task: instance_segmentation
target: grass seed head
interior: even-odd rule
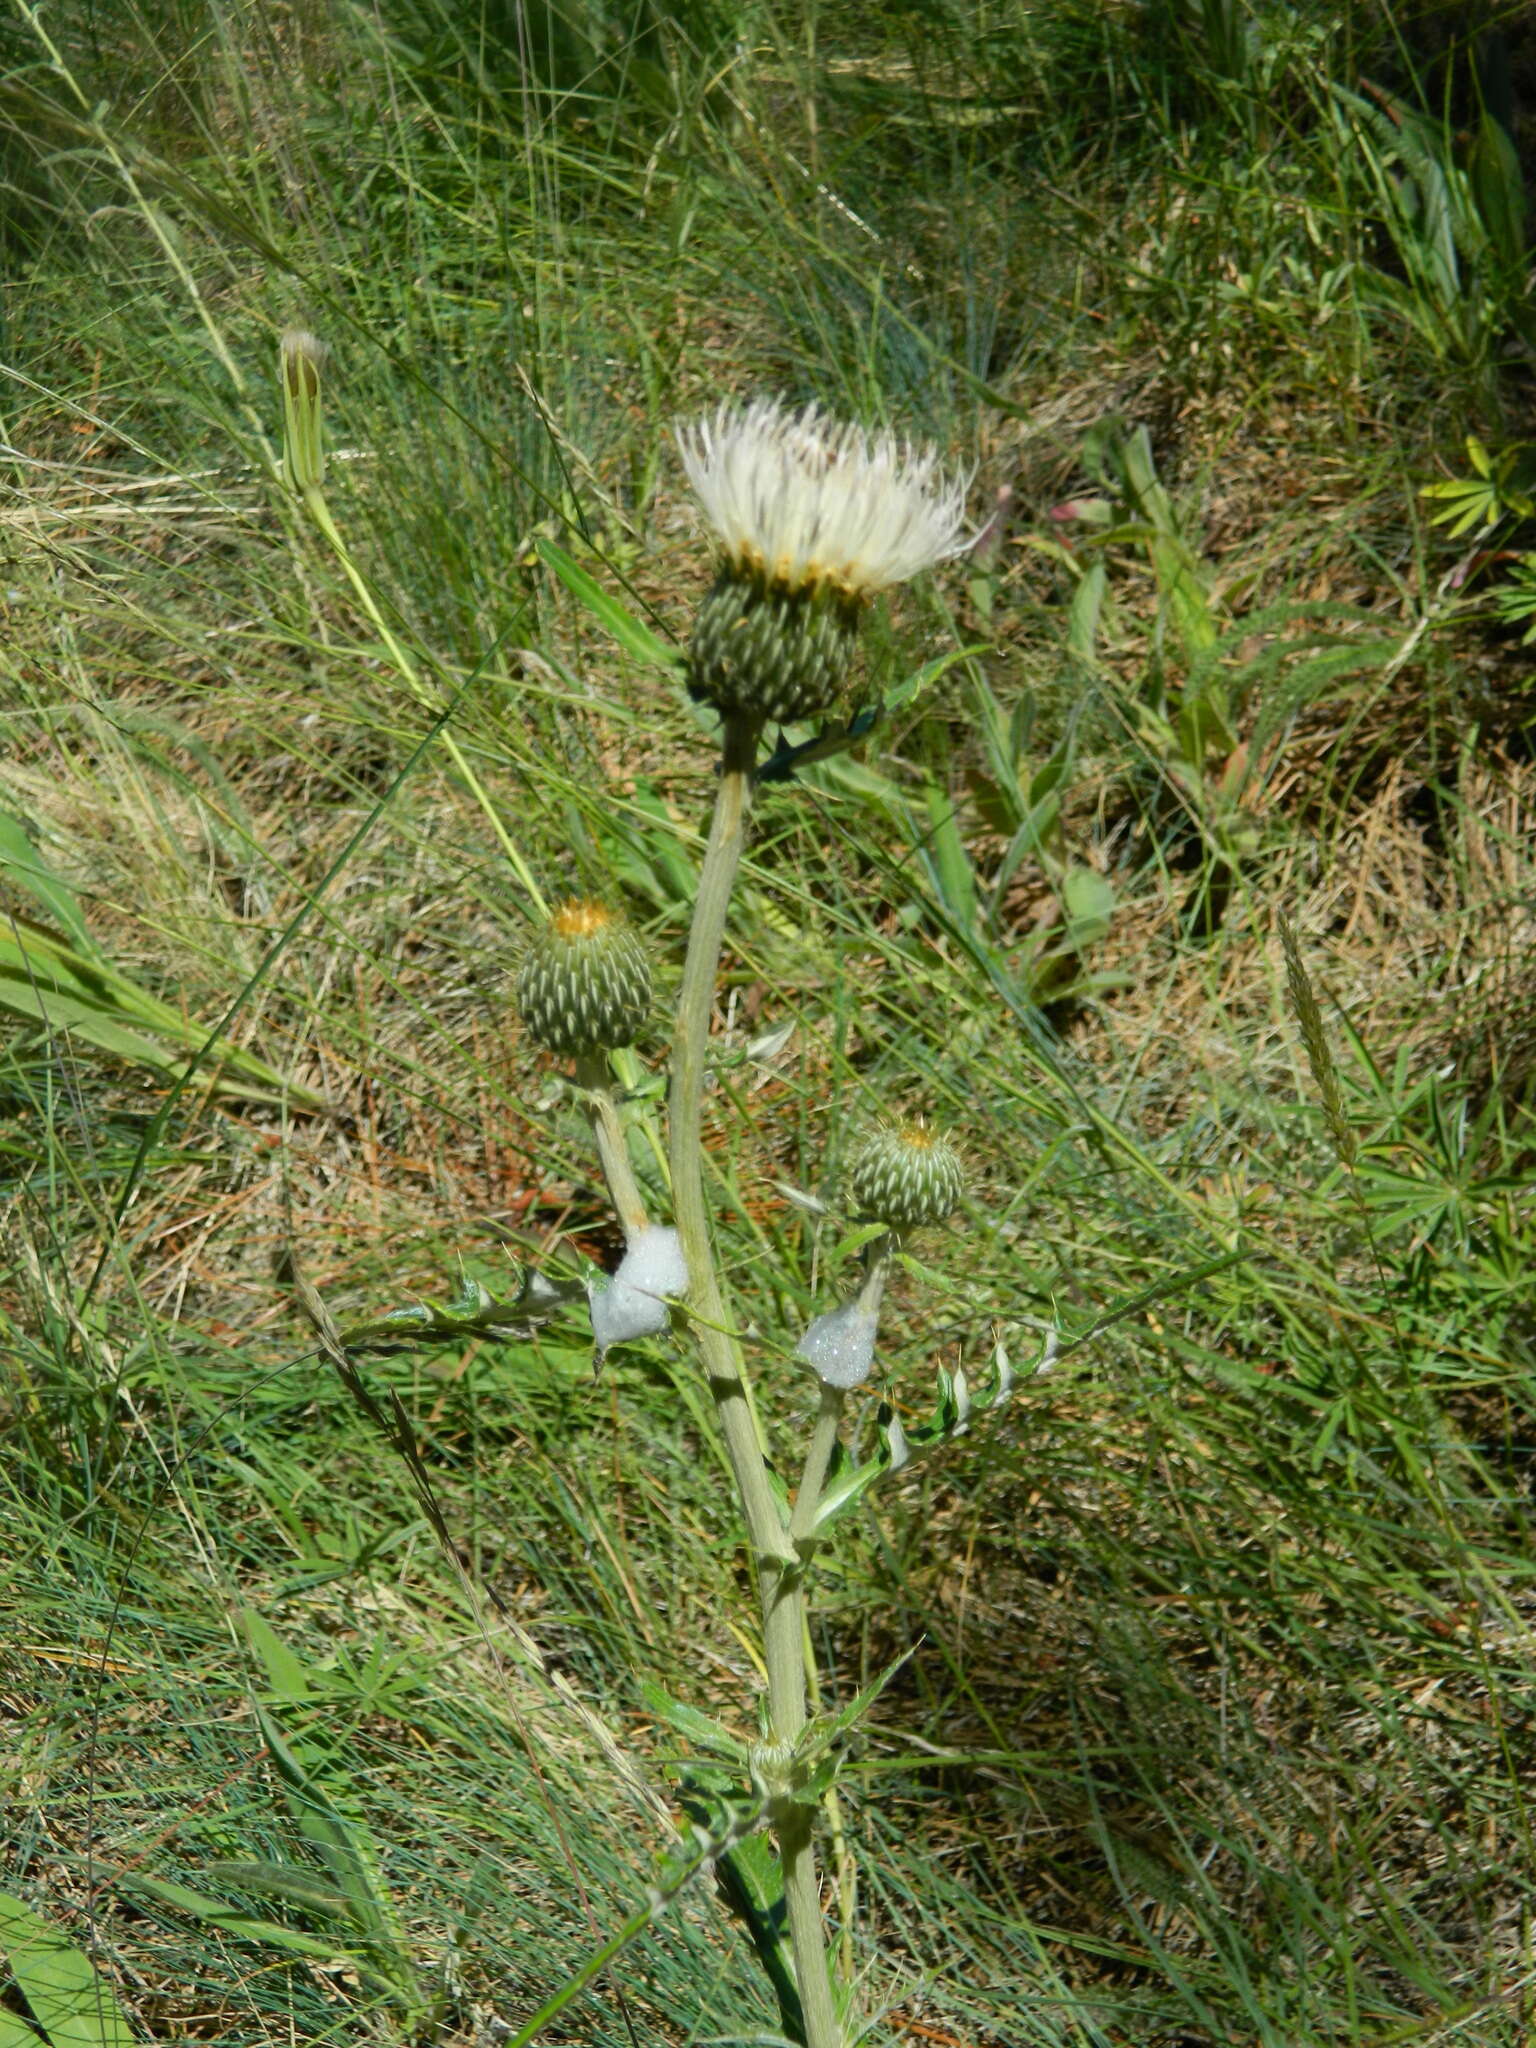
[[[1324,1028],[1320,1010],[1301,952],[1299,940],[1289,918],[1280,912],[1278,921],[1286,963],[1288,992],[1297,1021],[1308,1063],[1322,1099],[1325,1119],[1339,1157],[1347,1168],[1353,1169],[1356,1158],[1356,1138],[1346,1115],[1336,1068]]]

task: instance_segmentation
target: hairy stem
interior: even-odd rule
[[[601,1052],[578,1056],[575,1065],[575,1085],[584,1097],[604,1177],[626,1240],[648,1227],[649,1216],[629,1158],[628,1146],[611,1082],[609,1056]]]
[[[669,1127],[674,1213],[689,1276],[689,1307],[742,1505],[755,1561],[763,1621],[772,1743],[786,1763],[806,1722],[806,1676],[801,1568],[786,1521],[769,1481],[744,1365],[716,1267],[703,1187],[702,1104],[710,1020],[730,897],[744,846],[760,723],[733,715],[725,720],[721,777],[694,910],[674,1037]],[[832,2002],[813,1849],[811,1811],[791,1795],[775,1802],[773,1809],[807,2048],[840,2048],[841,2037]]]
[[[844,1392],[823,1383],[818,1414],[808,1450],[791,1521],[791,1536],[803,1558],[813,1535],[815,1515],[843,1413]]]

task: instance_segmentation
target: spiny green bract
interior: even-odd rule
[[[616,913],[596,901],[574,900],[559,906],[529,947],[516,982],[516,1003],[526,1030],[538,1045],[559,1056],[574,1057],[631,1044],[650,1016],[653,980],[641,942]]]
[[[860,603],[820,588],[790,590],[726,568],[699,609],[689,652],[690,694],[723,712],[785,723],[810,718],[827,709],[842,694],[857,635]]]
[[[849,1206],[859,1215],[899,1230],[943,1223],[956,1208],[964,1191],[965,1175],[959,1153],[949,1140],[933,1131],[920,1118],[876,1129],[857,1149],[848,1168],[846,1186]]]

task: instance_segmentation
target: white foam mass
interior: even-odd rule
[[[677,1230],[663,1226],[648,1226],[632,1235],[624,1257],[611,1280],[589,1288],[589,1306],[594,1337],[599,1353],[605,1353],[611,1346],[660,1334],[669,1324],[669,1299],[684,1296],[689,1280]]]
[[[861,1385],[871,1374],[877,1330],[877,1314],[857,1298],[816,1318],[798,1342],[797,1356],[812,1366],[826,1386],[845,1391]]]
[[[688,1273],[677,1230],[669,1226],[649,1225],[630,1236],[625,1255],[615,1275],[617,1280],[644,1292],[668,1298],[681,1298],[687,1294]]]

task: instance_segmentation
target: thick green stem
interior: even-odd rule
[[[804,1560],[813,1533],[815,1515],[843,1413],[844,1395],[842,1390],[823,1383],[819,1410],[808,1451],[791,1521],[791,1537]]]
[[[801,1568],[786,1521],[769,1481],[743,1362],[716,1267],[703,1185],[702,1104],[710,1022],[729,902],[744,845],[760,725],[755,720],[726,717],[719,790],[697,893],[674,1037],[669,1127],[674,1213],[689,1276],[689,1305],[746,1521],[757,1570],[773,1745],[786,1762],[806,1722],[806,1681]],[[774,1813],[798,1989],[805,2021],[807,2048],[840,2048],[841,2036],[832,2001],[808,1808],[791,1796],[776,1803]]]
[[[609,1056],[601,1052],[578,1056],[575,1065],[575,1085],[584,1096],[604,1177],[626,1240],[648,1227],[650,1219],[629,1157],[628,1146],[611,1083]]]

